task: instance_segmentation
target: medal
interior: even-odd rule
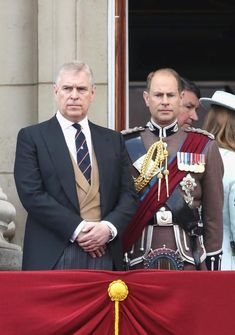
[[[177,165],[179,170],[184,171],[190,171],[190,153],[184,152],[177,152]]]
[[[196,164],[195,164],[194,168],[194,172],[197,173],[201,172],[200,171],[200,167],[198,163]]]
[[[204,164],[200,163],[198,166],[198,173],[202,173],[205,171],[205,167]]]
[[[179,170],[182,171],[183,171],[183,163],[181,157],[182,152],[181,154],[181,152],[177,152],[177,165]]]
[[[198,158],[197,162],[198,166],[198,173],[203,173],[205,170],[205,155],[203,154],[198,154]]]
[[[194,153],[184,152],[177,152],[177,164],[178,168],[180,171],[184,171],[196,173],[203,173],[205,170],[205,155],[203,154]]]
[[[184,195],[184,199],[187,204],[191,207],[193,204],[193,202],[194,198],[192,194],[194,190],[197,185],[194,178],[188,173],[183,179],[180,183],[180,185],[185,194]]]

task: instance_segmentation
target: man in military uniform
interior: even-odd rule
[[[146,104],[150,111],[151,118],[145,127],[137,127],[123,132],[133,169],[133,175],[137,192],[141,201],[138,209],[127,229],[124,236],[125,262],[127,269],[148,268],[186,270],[219,270],[221,261],[223,232],[222,221],[223,197],[223,164],[216,144],[211,135],[200,129],[189,128],[184,130],[179,128],[177,121],[182,95],[181,81],[177,72],[172,69],[166,68],[148,74],[146,91],[142,94]]]

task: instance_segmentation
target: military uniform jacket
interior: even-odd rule
[[[223,165],[218,148],[214,140],[210,139],[205,147],[203,151],[203,157],[205,165],[205,170],[200,172],[187,171],[194,180],[196,185],[191,193],[193,200],[192,207],[197,208],[201,206],[202,210],[203,232],[201,239],[205,255],[202,256],[203,250],[201,250],[202,262],[206,257],[212,257],[221,253],[222,249],[223,229],[222,220],[223,204],[223,186],[222,182],[223,174]],[[200,132],[205,136],[209,136],[198,129],[179,130],[176,125],[173,132],[168,132],[169,136],[164,136],[163,141],[167,144],[167,148],[169,155],[168,160],[170,161],[177,157],[177,153],[179,153],[182,145],[185,141],[189,133],[189,132],[194,133]],[[138,133],[144,146],[147,151],[152,144],[160,139],[153,130],[147,127],[144,129],[135,129],[134,132]],[[175,232],[177,235],[178,243],[182,246],[184,245],[182,252],[186,255],[185,261],[189,255],[189,260],[191,263],[190,251],[187,251],[187,241],[185,244],[185,235],[181,228],[179,231]],[[180,184],[176,186],[179,188],[179,196],[184,197],[185,193]],[[157,241],[158,236],[154,236],[155,241],[153,242],[157,248],[160,246]],[[133,176],[137,176],[139,173],[133,165]],[[124,133],[124,136],[127,141],[130,132]],[[169,241],[169,235],[167,232],[167,238]],[[168,240],[168,244],[172,246],[172,245]],[[171,177],[169,174],[169,181]]]

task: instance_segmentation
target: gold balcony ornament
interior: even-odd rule
[[[122,301],[126,299],[128,295],[128,288],[126,284],[121,280],[117,280],[110,283],[108,289],[108,293],[111,300],[115,302],[115,319],[114,334],[117,335],[119,334],[119,301]]]

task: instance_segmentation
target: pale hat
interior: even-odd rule
[[[231,110],[234,110],[235,112],[235,95],[232,94],[224,91],[217,91],[213,94],[212,98],[201,98],[199,99],[200,103],[205,109],[209,109],[213,104],[215,105],[222,106]]]

